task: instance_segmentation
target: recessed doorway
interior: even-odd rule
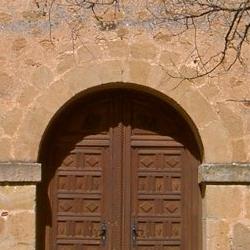
[[[67,106],[54,120],[45,136],[41,149],[40,159],[43,165],[43,177],[42,182],[38,189],[38,249],[53,250],[182,250],[200,250],[201,236],[200,194],[197,177],[197,167],[200,162],[199,150],[194,136],[185,119],[170,105],[153,96],[136,91],[122,90],[108,90],[95,94],[89,94]]]

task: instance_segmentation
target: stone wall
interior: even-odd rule
[[[219,186],[214,185],[206,187],[206,193],[203,216],[205,216],[205,221],[204,221],[206,230],[205,235],[207,249],[212,249],[216,250],[223,249],[247,250],[250,245],[249,237],[250,233],[250,213],[249,200],[250,188],[245,186],[239,185],[225,185]]]
[[[249,59],[250,61],[249,44],[243,47],[245,67],[237,63],[230,71],[223,72],[212,77],[206,76],[191,81],[170,77],[177,71],[186,76],[193,76],[197,66],[189,52],[193,45],[193,33],[189,32],[179,36],[172,36],[168,30],[158,26],[152,30],[145,25],[136,25],[131,21],[112,29],[104,29],[96,24],[96,20],[88,12],[83,23],[79,26],[66,22],[68,17],[61,9],[55,9],[53,16],[53,25],[50,30],[47,14],[43,12],[42,1],[20,0],[2,0],[0,6],[0,162],[37,162],[40,142],[46,127],[59,109],[78,94],[105,88],[127,87],[141,89],[156,95],[175,106],[189,121],[195,132],[199,136],[204,149],[203,163],[228,163],[239,162],[244,163],[250,161],[250,108],[247,102],[241,102],[250,97]],[[204,249],[211,250],[247,250],[250,226],[249,216],[250,212],[250,191],[247,185],[215,185],[206,185],[203,210],[204,228]],[[17,184],[6,183],[0,187],[0,249],[34,249],[35,233],[35,184]],[[209,54],[215,46],[220,46],[218,37],[201,31],[204,38],[201,42],[201,49]],[[133,18],[142,21],[145,17],[142,11],[138,11]],[[128,7],[132,1],[127,1]],[[78,26],[78,32],[73,32]],[[36,2],[40,2],[39,9]]]
[[[7,249],[24,250],[28,250],[35,249],[35,203],[36,189],[35,185],[25,185],[4,185],[0,186],[0,249],[7,250]]]

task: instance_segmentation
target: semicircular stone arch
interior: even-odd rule
[[[232,146],[228,135],[221,119],[203,95],[188,81],[184,81],[176,87],[178,83],[176,79],[166,79],[161,67],[142,60],[116,60],[112,59],[101,62],[95,61],[76,66],[63,73],[59,78],[50,83],[46,89],[42,90],[34,99],[19,126],[14,143],[17,147],[13,147],[12,156],[16,159],[27,161],[37,161],[39,152],[39,146],[44,133],[48,125],[55,115],[65,104],[79,95],[100,89],[111,88],[124,88],[139,89],[160,97],[179,111],[189,123],[200,145],[204,149],[203,162],[227,162],[232,160]]]

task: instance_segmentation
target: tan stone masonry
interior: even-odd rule
[[[86,15],[75,40],[72,31],[73,23],[67,23],[68,18],[62,9],[57,9],[52,18],[53,24],[50,37],[48,18],[37,6],[36,1],[42,6],[42,0],[0,0],[0,7],[0,219],[0,250],[35,250],[36,240],[36,186],[41,180],[41,171],[48,171],[38,162],[40,146],[47,129],[58,113],[66,107],[68,103],[100,90],[112,88],[136,89],[148,93],[161,99],[176,109],[187,120],[195,135],[200,148],[203,153],[198,180],[202,194],[202,218],[203,250],[250,250],[250,107],[249,102],[243,102],[250,99],[250,45],[246,43],[242,49],[243,64],[237,63],[228,71],[223,70],[227,62],[223,64],[218,74],[198,78],[190,81],[172,77],[176,72],[186,76],[193,76],[197,69],[196,55],[192,53],[194,48],[193,31],[174,37],[167,27],[158,27],[153,29],[145,24],[145,10],[135,13],[134,20],[138,20],[137,25],[129,21],[124,26],[108,30],[100,28],[92,15]],[[200,52],[203,57],[211,56],[215,50],[223,45],[220,41],[222,29],[218,28],[215,33],[201,30]],[[142,5],[147,1],[140,0],[136,1],[125,0],[124,3]]]

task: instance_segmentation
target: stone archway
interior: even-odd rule
[[[40,160],[43,165],[43,173],[42,182],[38,194],[38,233],[38,246],[42,249],[80,249],[84,246],[90,249],[116,249],[123,250],[147,247],[151,249],[185,249],[196,250],[200,249],[201,239],[201,197],[198,184],[198,166],[201,161],[201,153],[193,131],[185,120],[174,107],[149,94],[137,91],[118,89],[100,91],[96,94],[87,94],[83,97],[79,96],[65,107],[55,118],[48,128],[41,145]]]
[[[203,162],[228,162],[232,157],[232,146],[229,135],[224,126],[223,122],[216,112],[199,91],[188,82],[183,82],[178,88],[174,88],[176,85],[176,80],[170,78],[166,83],[161,72],[162,70],[160,66],[153,66],[148,63],[141,61],[126,61],[113,60],[101,62],[93,62],[83,66],[74,67],[65,73],[57,80],[50,83],[48,87],[39,93],[34,99],[32,104],[26,112],[16,134],[13,144],[19,146],[14,148],[12,153],[14,157],[24,161],[36,161],[38,155],[41,138],[49,123],[54,115],[64,104],[84,91],[89,92],[100,89],[104,89],[122,87],[134,89],[141,89],[154,94],[166,101],[171,103],[190,120],[194,129],[196,134],[200,136],[201,143],[204,147],[204,153]],[[33,131],[32,135],[28,132]]]

